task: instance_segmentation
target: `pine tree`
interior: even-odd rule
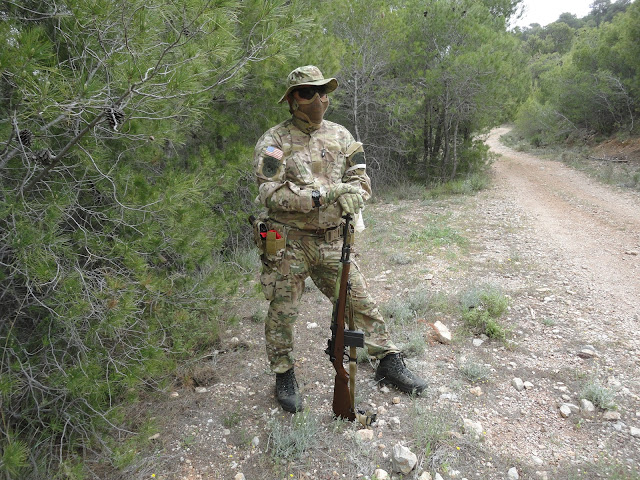
[[[307,24],[297,2],[278,0],[229,1],[104,0],[28,1],[2,3],[0,37],[4,46],[0,53],[0,436],[0,473],[39,476],[55,470],[58,461],[75,464],[77,453],[90,445],[107,455],[118,447],[105,432],[127,433],[120,402],[141,387],[155,388],[176,361],[217,341],[219,303],[234,286],[235,276],[218,255],[238,227],[239,206],[227,202],[243,200],[236,186],[250,160],[251,147],[237,140],[219,149],[209,138],[224,138],[243,128],[208,122],[215,131],[202,131],[203,122],[244,87],[254,64],[288,57],[292,39]],[[28,462],[23,459],[24,446],[30,445]],[[200,144],[195,137],[198,132],[208,138]],[[32,472],[23,469],[24,464],[36,465]]]

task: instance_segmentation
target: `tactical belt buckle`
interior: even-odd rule
[[[331,229],[326,231],[324,235],[325,239],[326,242],[330,243],[335,241],[341,237],[341,229],[336,227],[336,228]]]

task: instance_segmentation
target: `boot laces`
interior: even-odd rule
[[[283,393],[287,395],[294,395],[296,390],[297,382],[293,369],[291,369],[286,372],[278,375],[280,381],[278,383],[279,390]]]

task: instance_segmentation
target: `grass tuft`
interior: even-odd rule
[[[459,370],[463,377],[472,384],[479,383],[486,381],[490,375],[490,370],[487,366],[474,361],[469,359],[465,359],[459,366]]]
[[[596,381],[594,381],[587,384],[583,389],[581,393],[581,397],[592,402],[595,406],[605,410],[613,410],[617,408],[614,400],[615,394],[612,390],[602,386]]]
[[[275,461],[288,461],[300,459],[304,453],[308,451],[313,445],[318,433],[319,427],[317,419],[311,415],[308,409],[303,410],[305,411],[299,412],[292,416],[289,422],[281,422],[275,418],[270,421],[268,426],[270,430],[267,447]]]
[[[508,298],[503,294],[499,288],[491,285],[484,285],[479,287],[475,287],[465,292],[461,295],[460,302],[462,313],[462,318],[465,324],[476,332],[486,334],[488,337],[501,340],[506,340],[507,330],[498,321],[501,316],[506,312],[509,304]]]

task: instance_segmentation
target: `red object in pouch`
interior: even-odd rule
[[[275,232],[276,234],[276,239],[280,239],[282,238],[280,234],[275,230],[269,230],[269,232]],[[260,234],[262,238],[266,239],[267,235],[268,232],[261,232]]]

